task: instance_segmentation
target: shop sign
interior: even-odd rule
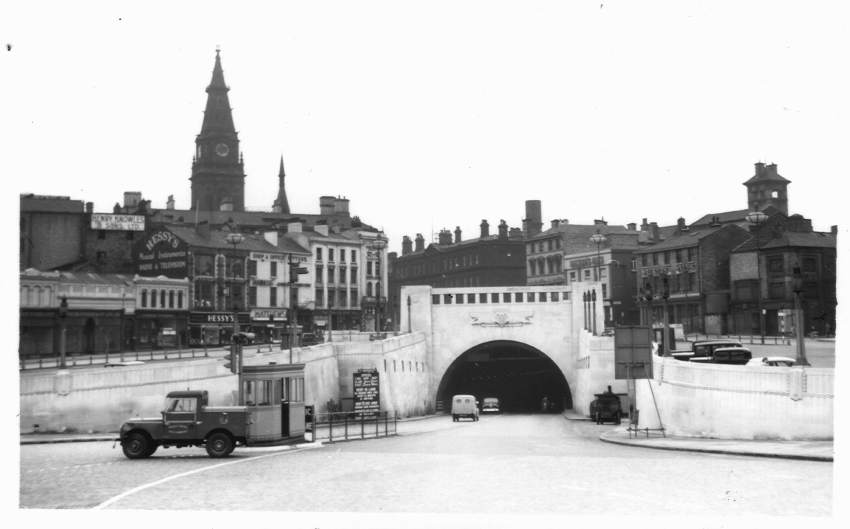
[[[252,309],[250,312],[250,319],[256,321],[287,321],[287,309]]]
[[[187,247],[186,243],[168,230],[161,229],[147,233],[145,237],[137,243],[133,250],[138,274],[142,276],[157,276],[162,275],[173,278],[182,278],[188,276],[188,266]]]
[[[277,260],[279,261],[284,259],[283,254],[273,254],[254,252],[250,252],[250,259],[261,261],[266,261]]]
[[[189,322],[192,324],[234,324],[234,313],[230,312],[190,312],[189,317]],[[237,313],[236,316],[237,323],[249,323],[249,313]]]
[[[176,335],[176,331],[174,328],[166,327],[161,329],[161,334],[164,335]]]
[[[354,408],[354,413],[374,413],[380,411],[379,388],[379,374],[377,369],[359,369],[353,375],[353,386]]]
[[[145,231],[145,217],[141,215],[100,214],[92,214],[91,219],[91,229],[96,230],[133,231]]]

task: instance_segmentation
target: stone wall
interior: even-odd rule
[[[212,405],[230,405],[236,403],[237,379],[219,358],[149,363],[134,366],[73,368],[60,373],[55,370],[22,371],[20,375],[20,432],[47,431],[114,432],[127,418],[135,416],[158,417],[166,393],[176,390],[208,390]],[[305,364],[305,402],[316,405],[317,411],[325,411],[329,400],[337,402],[351,395],[352,374],[356,369],[378,367],[380,375],[381,409],[405,416],[421,414],[429,410],[427,391],[429,379],[424,334],[416,333],[373,342],[335,342],[293,350],[293,362]],[[289,350],[246,354],[246,365],[262,365],[270,362],[289,363]],[[403,371],[400,362],[405,362]]]
[[[654,364],[654,379],[636,381],[636,401],[640,414],[639,427],[656,428],[658,424],[653,395],[664,427],[669,435],[733,439],[832,440],[833,433],[834,368],[760,367],[708,364],[704,365],[658,357]]]

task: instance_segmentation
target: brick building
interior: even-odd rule
[[[794,307],[793,272],[795,267],[799,267],[803,278],[802,306],[804,314],[804,332],[809,333],[814,331],[821,335],[832,335],[835,330],[836,286],[836,250],[837,226],[829,233],[813,231],[810,220],[798,215],[787,216],[780,213],[772,216],[761,225],[752,229],[752,237],[732,250],[730,275],[732,287],[731,314],[732,318],[730,331],[745,334],[760,334],[759,293],[764,317],[764,333],[770,335],[794,333],[792,311]]]
[[[446,229],[440,231],[438,242],[426,246],[423,235],[417,234],[414,245],[409,236],[404,236],[402,243],[402,255],[398,256],[393,252],[389,254],[389,310],[394,322],[398,323],[401,303],[400,295],[401,287],[408,285],[428,285],[436,287],[463,287],[519,285],[525,284],[525,244],[522,231],[518,228],[510,229],[504,219],[499,223],[497,235],[490,235],[489,224],[485,219],[481,221],[479,238],[464,240],[459,226],[452,232]]]

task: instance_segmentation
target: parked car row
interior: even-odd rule
[[[756,366],[782,366],[786,367],[793,366],[795,362],[793,358],[778,356],[768,356],[753,358],[752,352],[738,341],[732,340],[707,340],[692,342],[690,350],[681,351],[674,351],[670,354],[678,360],[703,363]]]

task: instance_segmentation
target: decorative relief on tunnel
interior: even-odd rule
[[[498,327],[502,328],[507,327],[515,327],[532,324],[533,313],[519,316],[520,319],[514,319],[514,317],[505,312],[497,312],[492,315],[492,321],[482,321],[485,316],[474,314],[468,314],[472,321],[471,324],[474,326],[489,327]]]

